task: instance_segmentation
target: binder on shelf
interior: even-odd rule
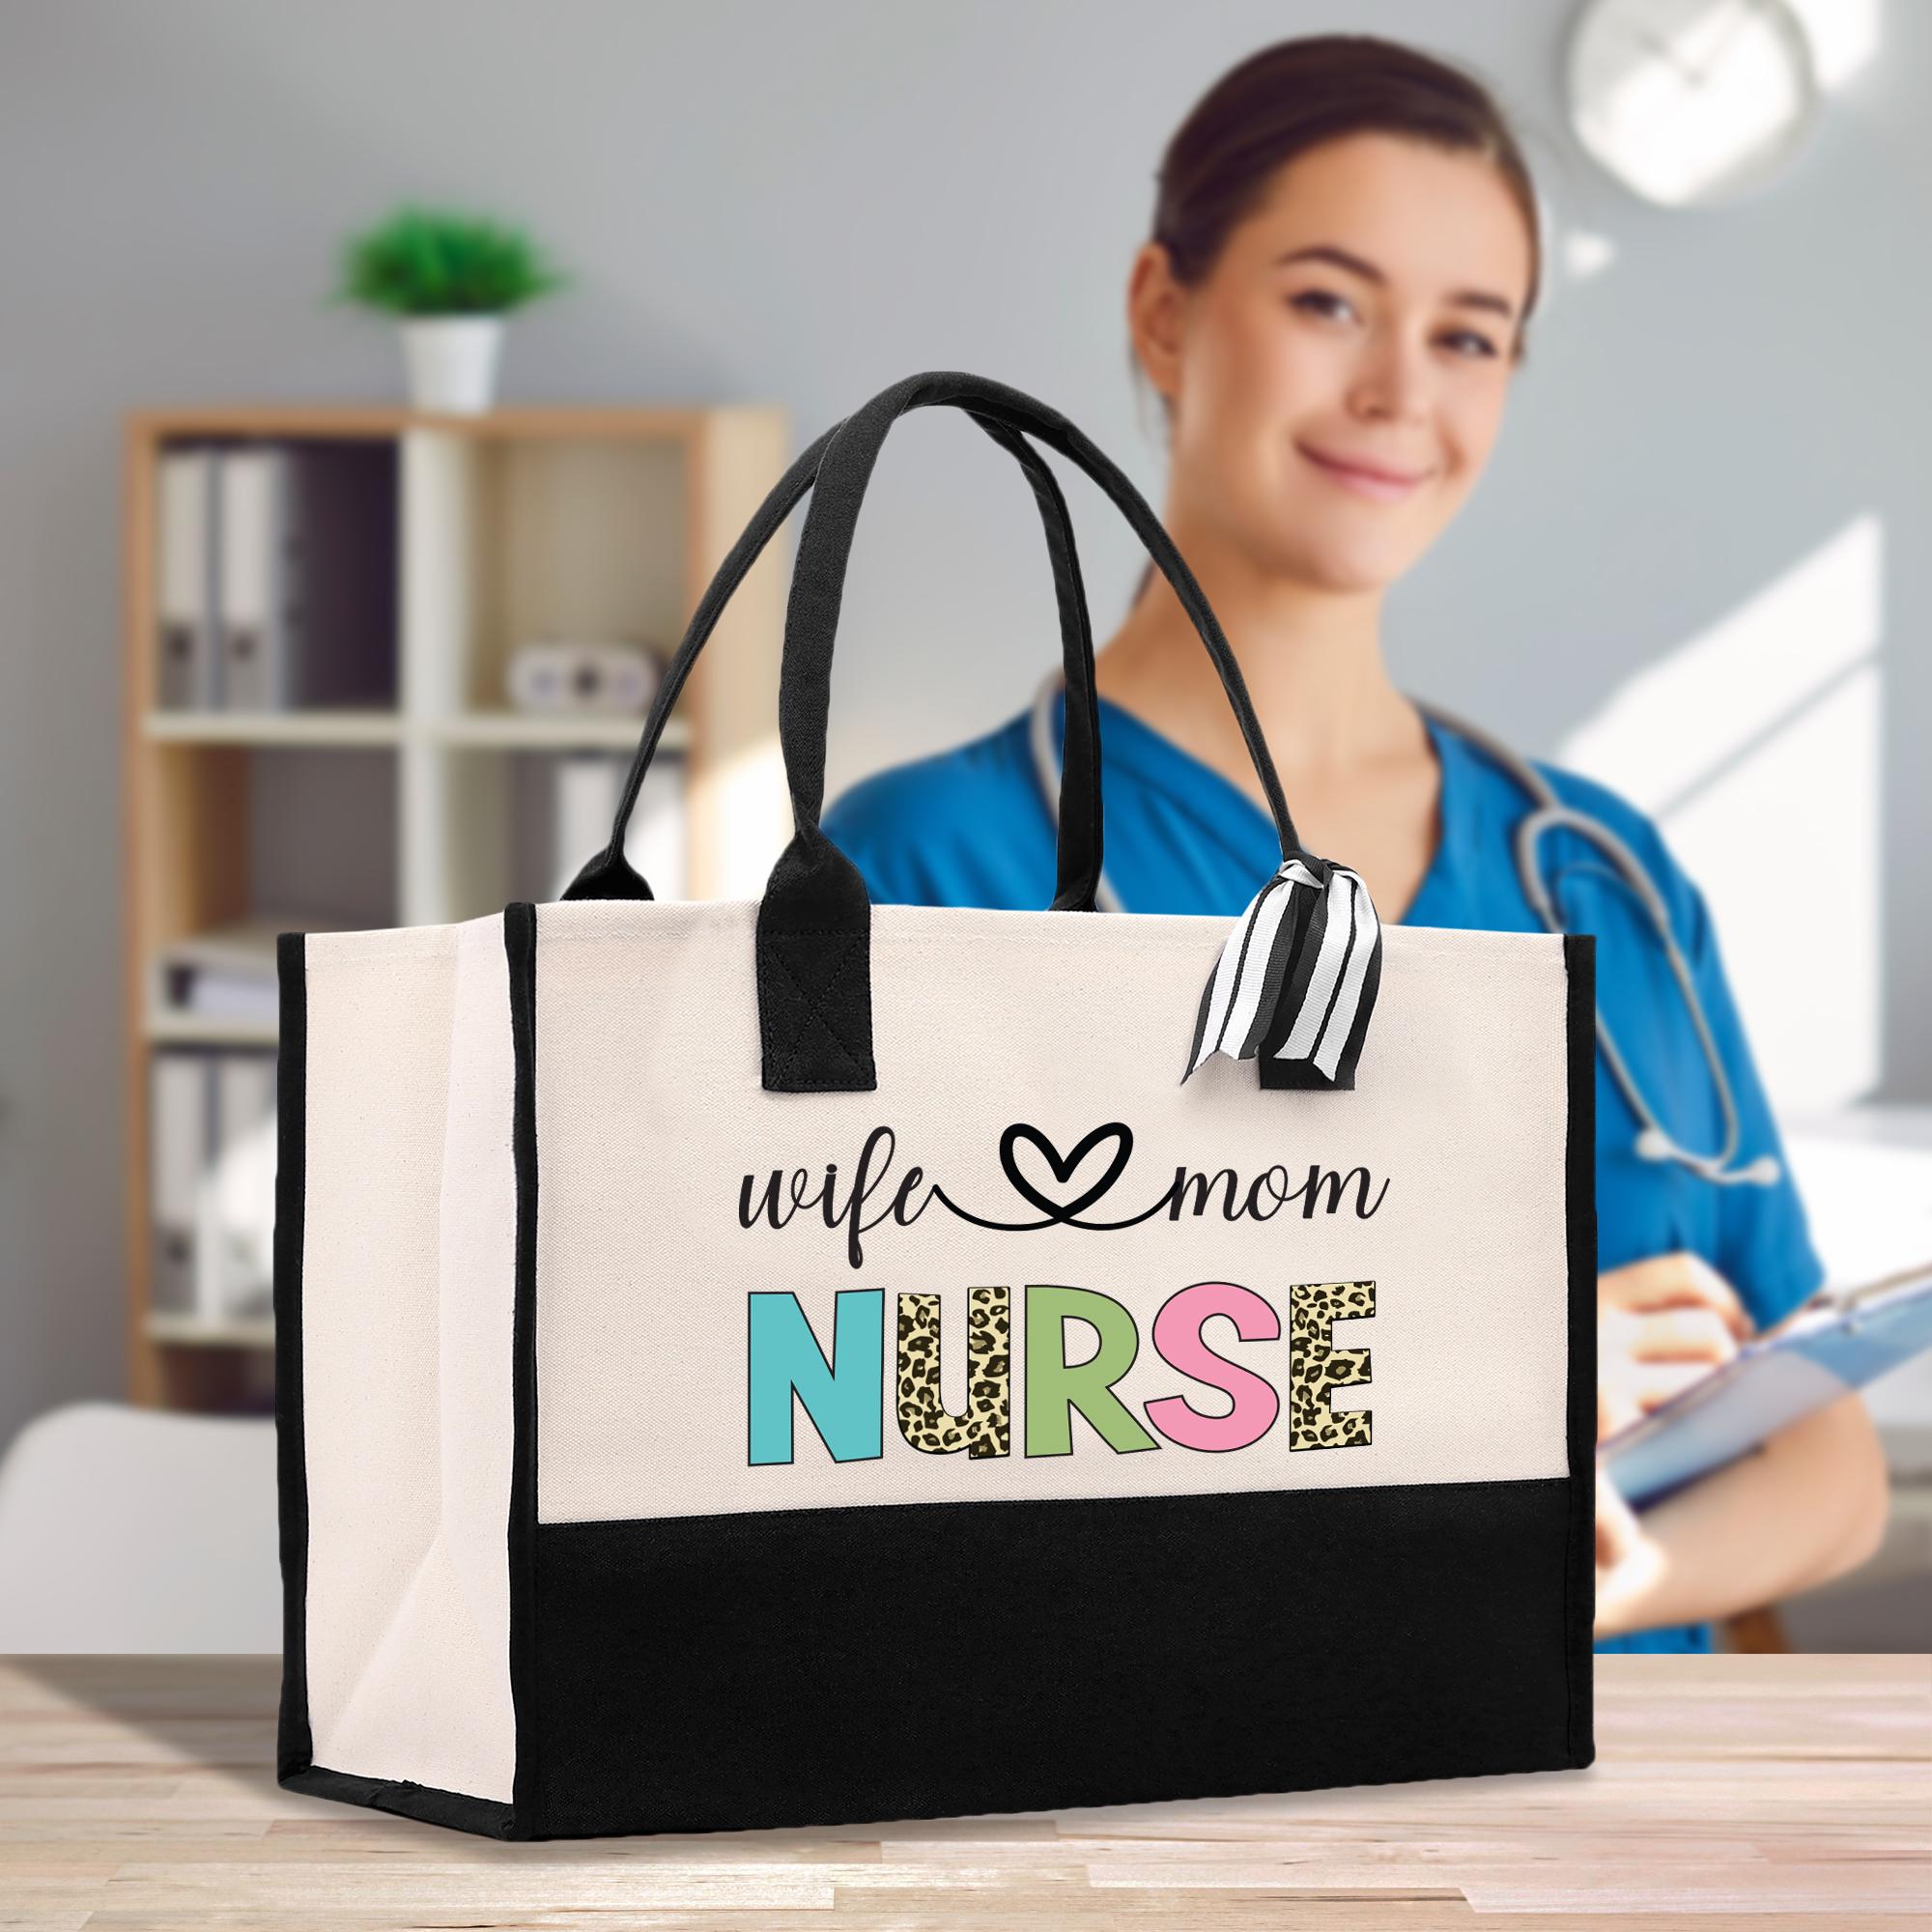
[[[553,761],[553,811],[554,844],[550,898],[557,899],[587,859],[608,843],[631,759],[625,754],[584,753],[560,755]],[[624,855],[648,881],[659,899],[681,899],[687,892],[687,834],[685,762],[682,756],[660,752],[648,767],[627,829]]]
[[[244,1024],[275,1026],[279,1018],[274,936],[281,929],[308,929],[302,921],[256,917],[184,937],[157,949],[154,959],[153,1009],[163,1015],[190,1014]]]
[[[201,1303],[213,1321],[259,1321],[272,1317],[272,1247],[276,1156],[276,1059],[272,1053],[226,1050],[213,1055],[214,1073],[213,1132],[206,1201],[210,1211],[201,1250],[209,1262]]]
[[[217,639],[214,585],[219,477],[215,452],[206,446],[182,446],[165,449],[158,459],[156,553],[157,609],[156,704],[165,709],[207,709],[221,702],[221,655]]]
[[[149,1304],[159,1313],[200,1314],[198,1292],[201,1268],[198,1251],[199,1187],[210,1133],[213,1088],[206,1055],[185,1051],[156,1051],[150,1062],[150,1152],[152,1236],[152,1286]]]
[[[153,1279],[150,1308],[213,1325],[271,1318],[276,1128],[276,1054],[271,1050],[190,1048],[158,1049],[151,1056],[151,1162]]]
[[[392,443],[347,440],[244,443],[221,451],[216,582],[223,702],[230,709],[268,711],[332,706],[384,706],[395,702],[397,683],[397,460]]]
[[[290,605],[298,592],[299,562],[287,452],[278,446],[261,446],[224,451],[220,458],[219,615],[227,707],[247,711],[284,708],[292,628]]]

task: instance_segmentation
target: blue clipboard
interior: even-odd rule
[[[1600,1459],[1621,1496],[1634,1508],[1645,1506],[1747,1454],[1786,1425],[1878,1378],[1932,1345],[1932,1263],[1849,1292],[1821,1291],[1779,1331],[1743,1344],[1734,1357],[1599,1443]]]

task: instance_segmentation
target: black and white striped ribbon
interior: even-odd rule
[[[1184,1081],[1217,1052],[1236,1060],[1250,1059],[1266,1049],[1270,1059],[1291,1064],[1294,1077],[1284,1084],[1352,1089],[1354,1068],[1380,980],[1381,929],[1366,885],[1351,868],[1303,854],[1287,860],[1249,903],[1227,940],[1202,998]]]

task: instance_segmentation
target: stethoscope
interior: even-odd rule
[[[1565,931],[1537,862],[1538,840],[1552,828],[1567,827],[1601,852],[1646,911],[1683,996],[1703,1051],[1724,1122],[1723,1145],[1717,1152],[1703,1155],[1681,1146],[1668,1134],[1641,1095],[1599,1007],[1595,1026],[1606,1066],[1639,1124],[1634,1151],[1649,1162],[1675,1161],[1714,1184],[1775,1185],[1782,1176],[1779,1161],[1770,1153],[1734,1168],[1741,1133],[1735,1098],[1688,964],[1672,931],[1664,900],[1636,854],[1605,824],[1564,804],[1536,768],[1489,734],[1421,700],[1413,700],[1426,717],[1466,740],[1511,777],[1535,803],[1515,829],[1515,855],[1524,895],[1548,931]],[[1030,736],[1036,775],[1051,819],[1057,824],[1061,762],[1053,732],[1053,706],[1063,679],[1058,670],[1045,676],[1033,702]],[[1110,912],[1125,911],[1103,868],[1095,892],[1095,908]]]

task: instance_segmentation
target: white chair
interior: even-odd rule
[[[282,1637],[274,1425],[271,1418],[187,1415],[101,1401],[82,1401],[49,1410],[22,1429],[0,1463],[0,1654],[80,1653],[280,1653]]]

